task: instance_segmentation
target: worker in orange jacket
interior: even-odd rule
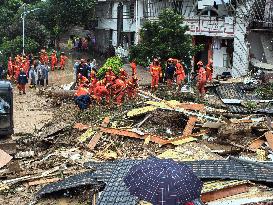
[[[80,73],[78,75],[78,81],[77,81],[79,85],[88,85],[89,84],[89,80],[84,76]]]
[[[198,68],[198,83],[197,85],[199,93],[201,98],[203,98],[205,93],[205,85],[207,80],[206,71],[203,66],[203,62],[201,61],[200,60],[197,64]]]
[[[60,69],[63,70],[64,70],[66,63],[67,59],[68,59],[64,52],[61,52],[60,59]]]
[[[126,85],[124,81],[125,80],[120,79],[116,79],[113,86],[112,85],[113,92],[113,96],[115,101],[118,106],[120,106],[122,103],[124,99],[124,96],[126,92]]]
[[[41,64],[44,64],[46,61],[48,64],[48,56],[45,50],[42,50],[40,56],[40,60]]]
[[[210,60],[207,65],[206,67],[206,71],[207,79],[208,81],[212,81],[213,71],[213,62],[214,61]]]
[[[181,90],[182,84],[184,82],[185,78],[186,77],[184,68],[182,64],[181,65],[181,61],[177,60],[176,63],[176,72],[175,70],[176,78],[176,82],[178,86],[178,90]]]
[[[51,70],[54,71],[57,66],[58,59],[57,58],[56,51],[54,50],[51,55]]]
[[[132,59],[132,63],[131,61],[130,66],[132,70],[132,76],[135,76],[137,73],[137,66],[135,58],[133,61]]]
[[[133,77],[132,75],[132,78],[128,80],[127,81],[126,85],[127,85],[126,93],[127,93],[129,99],[134,99],[136,97],[137,93],[138,83],[137,84],[138,79],[135,74]]]
[[[119,77],[119,78],[125,82],[127,77],[128,77],[128,75],[126,71],[122,68],[120,68]]]
[[[102,99],[104,96],[106,101],[109,105],[110,101],[110,94],[107,88],[106,89],[105,81],[103,80],[96,82],[96,87],[94,89],[94,97],[99,105],[100,104],[101,104]]]
[[[74,96],[74,100],[76,105],[82,110],[86,109],[90,106],[91,100],[89,95],[89,91],[88,87],[87,87],[84,85],[80,85],[77,90]]]
[[[151,88],[152,91],[156,91],[158,88],[159,80],[161,76],[162,78],[162,70],[159,64],[159,62],[156,58],[153,63],[150,66],[150,72],[152,77]]]
[[[9,57],[8,64],[8,75],[10,79],[13,77],[14,73],[14,65],[12,59],[12,57]]]

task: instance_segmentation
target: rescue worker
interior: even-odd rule
[[[200,97],[203,98],[205,93],[205,86],[207,78],[206,76],[206,72],[204,68],[203,67],[203,63],[204,62],[200,61],[197,63],[198,69],[198,83],[197,85]]]
[[[170,57],[167,62],[167,68],[166,66],[165,76],[167,81],[167,85],[169,89],[172,87],[173,80],[175,71],[175,67],[173,61],[172,57],[171,59]]]
[[[116,79],[114,85],[112,87],[113,91],[114,99],[117,105],[120,106],[122,103],[124,99],[124,96],[126,92],[126,85],[124,81],[125,80],[120,79]]]
[[[137,73],[137,66],[135,58],[133,61],[132,59],[132,63],[131,61],[130,66],[132,70],[132,76],[135,76]]]
[[[97,82],[96,74],[95,70],[92,69],[90,73],[90,80],[92,84],[96,84]]]
[[[10,80],[13,76],[14,74],[14,66],[13,62],[12,57],[9,57],[8,64],[8,75]]]
[[[183,65],[182,66],[181,61],[177,60],[176,63],[176,72],[175,70],[176,78],[176,82],[178,86],[178,91],[180,91],[182,86],[182,84],[184,81],[186,76],[185,73]]]
[[[88,85],[89,84],[89,80],[84,76],[80,73],[78,75],[78,85]]]
[[[63,51],[62,53],[61,51],[60,60],[60,69],[63,70],[65,69],[66,63],[66,62],[68,58]]]
[[[154,59],[154,61],[150,66],[150,72],[152,77],[151,88],[152,92],[157,90],[158,88],[159,80],[161,76],[162,78],[162,70],[159,64],[159,61],[156,59]]]
[[[132,78],[128,80],[126,84],[127,86],[127,88],[126,93],[129,99],[133,99],[135,98],[137,93],[138,83],[137,84],[138,79],[136,75],[132,76]]]
[[[85,77],[88,78],[88,76],[89,68],[84,59],[81,59],[81,62],[79,66],[78,65],[77,75],[80,73],[81,74]]]
[[[20,92],[23,92],[23,94],[26,94],[25,90],[25,86],[28,82],[28,79],[26,73],[25,73],[23,68],[20,68],[20,72],[17,79],[18,87],[20,96],[22,93]]]
[[[76,105],[78,105],[78,107],[82,110],[87,109],[89,106],[91,102],[91,99],[89,95],[89,89],[84,85],[80,85],[77,90],[74,96],[74,100]]]
[[[42,49],[40,55],[40,60],[41,64],[44,64],[46,61],[48,64],[48,56],[45,50],[46,49]]]
[[[94,90],[94,97],[99,105],[100,103],[101,105],[101,102],[104,96],[106,101],[109,105],[110,101],[110,94],[107,88],[106,89],[105,81],[101,80],[96,83],[96,86]]]
[[[54,71],[57,66],[58,61],[57,57],[56,52],[54,49],[51,55],[51,70]]]
[[[120,68],[119,72],[120,70],[119,74],[119,78],[125,82],[127,77],[128,77],[128,75],[126,71],[122,68]]]
[[[211,60],[210,59],[206,67],[206,69],[207,81],[211,82],[212,81],[213,71],[213,61]]]

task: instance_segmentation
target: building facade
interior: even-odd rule
[[[194,44],[203,44],[205,48],[194,56],[193,60],[194,64],[201,59],[206,65],[209,59],[213,59],[214,63],[215,71],[214,75],[220,74],[225,71],[230,71],[233,77],[244,76],[248,74],[250,47],[247,37],[250,25],[254,26],[255,19],[260,13],[268,19],[272,19],[270,11],[269,0],[236,0],[238,1],[229,0],[137,0],[118,1],[112,0],[99,0],[97,6],[98,25],[96,28],[96,41],[99,49],[104,50],[111,45],[115,47],[117,52],[124,56],[128,55],[128,50],[131,45],[139,43],[139,32],[143,24],[147,20],[157,20],[160,11],[166,8],[172,8],[185,17],[185,23],[190,27],[188,32],[192,37]]]

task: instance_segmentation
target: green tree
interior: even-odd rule
[[[78,25],[87,27],[89,23],[95,16],[95,0],[48,0],[38,4],[39,8],[40,7],[44,9],[39,11],[39,21],[49,30],[52,37],[58,42],[61,34],[68,30],[73,26]]]
[[[181,15],[176,13],[171,9],[164,9],[159,15],[158,21],[149,21],[145,22],[140,32],[140,43],[136,45],[131,47],[130,52],[130,59],[136,59],[138,63],[146,66],[148,64],[148,60],[154,57],[160,57],[164,61],[171,57],[173,58],[182,59],[185,63],[189,64],[192,56],[196,54],[196,52],[200,50],[203,46],[193,46],[190,35],[185,34],[188,29],[188,26],[184,25],[184,19]]]

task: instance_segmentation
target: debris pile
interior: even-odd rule
[[[195,99],[197,97],[192,93],[168,94],[162,87],[154,94],[147,92],[146,87],[142,87],[136,100],[124,103],[119,109],[115,107],[92,104],[90,109],[81,112],[72,101],[66,100],[72,97],[65,91],[47,91],[43,93],[54,98],[58,95],[58,106],[53,102],[52,106],[56,106],[53,120],[31,135],[20,136],[14,142],[1,142],[0,147],[0,190],[4,196],[5,200],[9,200],[15,193],[15,198],[24,195],[26,201],[35,203],[41,200],[57,200],[50,197],[54,194],[58,196],[77,195],[94,204],[143,204],[137,199],[129,195],[122,179],[128,170],[135,164],[154,156],[161,158],[171,158],[179,162],[187,164],[205,182],[201,199],[209,204],[220,204],[228,200],[240,200],[247,199],[250,204],[258,201],[253,197],[253,193],[260,196],[260,201],[273,200],[273,124],[271,120],[272,99],[260,99],[261,94],[256,95],[256,91],[240,83],[218,82],[209,89],[205,103]],[[77,193],[71,192],[76,189]]]

